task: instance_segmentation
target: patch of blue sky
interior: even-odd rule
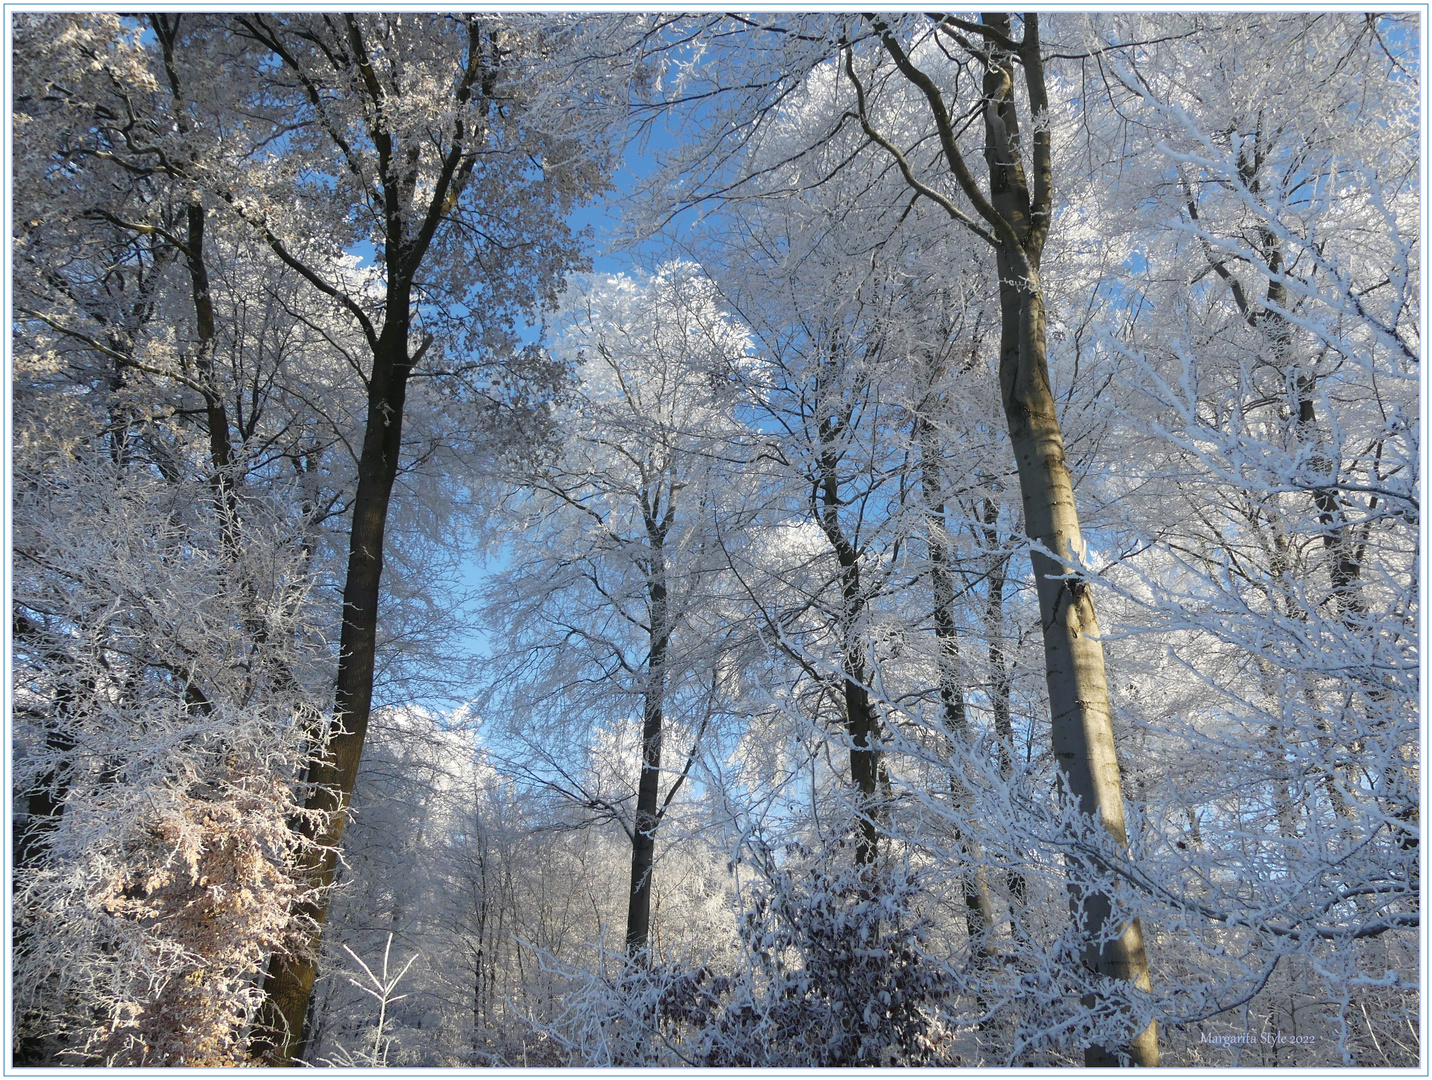
[[[138,16],[120,15],[120,25],[130,29],[139,29],[139,43],[146,49],[152,48],[158,45],[158,38],[148,21]]]
[[[377,264],[377,250],[371,241],[367,239],[362,239],[353,244],[347,249],[347,253],[357,258],[357,267],[364,268]]]

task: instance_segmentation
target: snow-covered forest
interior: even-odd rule
[[[1418,16],[1346,13],[569,15],[293,12],[12,15],[11,565],[12,1059],[16,1066],[1080,1066],[1409,1067],[1420,1063]]]

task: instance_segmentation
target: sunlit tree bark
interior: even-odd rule
[[[985,69],[979,109],[983,114],[988,190],[981,189],[959,148],[950,104],[933,78],[914,61],[884,18],[870,15],[867,19],[904,78],[925,97],[947,166],[978,217],[973,219],[915,175],[901,151],[872,125],[850,46],[845,51],[846,73],[857,91],[859,119],[868,137],[893,155],[912,189],[940,203],[954,219],[984,239],[994,250],[998,269],[1001,316],[999,379],[1009,433],[1016,461],[1043,628],[1053,747],[1065,791],[1089,818],[1100,822],[1121,848],[1127,844],[1121,786],[1099,631],[1091,590],[1079,569],[1084,549],[1058,414],[1048,374],[1044,296],[1039,264],[1052,217],[1052,169],[1048,110],[1037,14],[1024,16],[1022,40],[1013,40],[1010,16],[995,12],[976,24],[952,17],[934,20],[935,31],[978,60]],[[1137,919],[1120,929],[1108,927],[1113,907],[1109,895],[1078,880],[1093,872],[1085,866],[1070,876],[1070,907],[1089,935],[1082,961],[1095,972],[1148,989],[1151,985],[1141,928]],[[1088,1066],[1108,1066],[1125,1059],[1145,1067],[1159,1064],[1156,1025],[1151,1024],[1122,1047],[1090,1046],[1085,1053]],[[1026,173],[1014,84],[1016,61],[1022,69],[1032,117],[1031,179]]]

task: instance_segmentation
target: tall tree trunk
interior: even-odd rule
[[[204,248],[206,213],[198,190],[191,191],[185,213],[186,233],[183,237],[182,252],[188,267],[196,333],[194,364],[203,397],[212,471],[210,479],[225,552],[232,562],[238,558],[240,544],[237,499],[231,469],[233,458],[227,410],[214,373],[213,363],[216,349],[217,327]],[[160,46],[177,130],[187,137],[192,129],[178,70],[176,50],[182,13],[156,13],[149,16],[150,26]],[[185,165],[171,169],[177,178],[194,165],[192,157]]]
[[[986,13],[981,23],[958,26],[982,40],[984,142],[990,194],[980,190],[958,146],[954,122],[938,84],[911,60],[883,18],[868,17],[898,69],[926,97],[947,164],[983,226],[914,176],[902,155],[898,158],[908,183],[990,244],[996,256],[1001,308],[1000,387],[1018,474],[1043,627],[1053,749],[1064,790],[1087,818],[1099,820],[1119,847],[1127,846],[1122,796],[1100,637],[1090,588],[1075,567],[1084,550],[1047,363],[1044,301],[1038,266],[1052,214],[1052,165],[1047,96],[1036,14],[1025,14],[1023,41],[1013,42],[1008,13]],[[1069,888],[1071,913],[1088,931],[1082,960],[1093,972],[1149,990],[1151,984],[1139,921],[1111,928],[1112,900],[1106,891],[1079,879],[1093,876],[1090,868],[1074,865]],[[1158,1066],[1157,1024],[1151,1023],[1122,1047],[1090,1046],[1085,1053],[1090,1067],[1116,1065],[1124,1058],[1136,1065]],[[1015,55],[1021,62],[1031,113],[1041,121],[1032,125],[1032,181],[1025,173],[1014,86]],[[857,91],[858,116],[866,133],[890,153],[900,152],[871,125],[849,47],[845,67]],[[958,37],[957,28],[944,19],[940,25]]]
[[[1227,285],[1243,319],[1253,329],[1263,331],[1272,364],[1289,382],[1291,412],[1296,416],[1295,431],[1299,442],[1313,450],[1309,465],[1331,474],[1335,464],[1324,451],[1316,411],[1316,376],[1304,370],[1293,358],[1293,331],[1288,318],[1289,300],[1285,282],[1281,278],[1284,271],[1284,255],[1280,240],[1270,228],[1259,228],[1259,244],[1268,275],[1263,307],[1255,308],[1238,278],[1228,268],[1225,260],[1217,257],[1206,237],[1204,243],[1210,266]],[[1363,553],[1345,513],[1334,475],[1334,486],[1314,487],[1312,496],[1322,530],[1322,542],[1329,559],[1331,598],[1350,630],[1366,610],[1359,586]],[[1239,178],[1252,195],[1260,193],[1262,169],[1266,148],[1262,124],[1244,144],[1238,164]],[[1196,199],[1186,185],[1187,207],[1192,223],[1200,223]]]
[[[1007,783],[1013,780],[1015,752],[1011,705],[1012,684],[1005,644],[1004,598],[1010,554],[1002,550],[997,525],[999,506],[993,498],[986,497],[983,501],[982,529],[987,552],[985,622],[991,701],[1001,778]],[[1011,928],[1016,937],[1023,938],[1022,913],[1027,900],[1027,881],[1021,871],[1011,868],[1006,872],[1006,884],[1011,910]]]
[[[494,73],[486,48],[497,43],[485,37],[478,20],[468,20],[460,77],[454,89],[450,138],[430,186],[418,186],[418,146],[405,146],[387,125],[391,114],[390,89],[378,80],[360,21],[351,14],[340,17],[347,40],[341,61],[351,78],[351,92],[361,98],[382,201],[384,288],[381,332],[358,304],[323,282],[314,268],[306,267],[261,220],[251,222],[274,252],[326,295],[337,298],[360,325],[372,357],[364,435],[354,498],[332,723],[320,752],[307,770],[308,793],[295,827],[307,843],[298,868],[308,890],[292,911],[297,922],[313,929],[306,951],[272,956],[265,984],[265,1000],[250,1050],[269,1064],[286,1065],[302,1059],[306,1045],[304,1026],[316,973],[316,957],[347,810],[356,779],[371,711],[385,527],[398,469],[408,377],[433,341],[427,334],[416,352],[410,351],[412,291],[441,222],[462,197],[488,133],[482,123],[469,125],[466,112],[475,92],[490,100]],[[263,15],[237,15],[234,24],[302,79],[307,79],[280,25],[271,25]]]
[[[1014,770],[1014,744],[1011,705],[1012,684],[1006,652],[1005,636],[1004,596],[1008,575],[1009,553],[1001,550],[997,524],[999,507],[995,500],[987,497],[983,501],[983,512],[981,526],[987,553],[985,622],[988,647],[987,654],[991,684],[991,702],[1002,777],[1006,781],[1012,778]]]
[[[859,624],[865,601],[861,583],[858,551],[843,529],[838,515],[841,504],[837,442],[843,424],[834,418],[822,419],[819,428],[821,445],[819,463],[818,503],[813,503],[814,513],[837,558],[841,594],[842,686],[846,732],[851,744],[849,755],[851,778],[856,794],[857,836],[855,858],[857,865],[871,864],[877,856],[880,812],[877,793],[881,765],[876,718],[870,700]]]
[[[389,303],[388,319],[374,355],[374,367],[369,384],[367,420],[354,503],[335,695],[335,718],[322,753],[310,766],[306,779],[310,789],[296,827],[309,845],[299,866],[306,885],[314,892],[296,905],[294,916],[315,928],[313,951],[327,912],[326,892],[332,882],[349,800],[352,794],[371,711],[384,536],[389,503],[398,468],[407,377],[412,365],[408,350],[408,310],[405,298]],[[312,953],[273,956],[265,984],[266,1004],[252,1048],[276,1065],[301,1060],[305,1049],[304,1021],[316,973],[316,956]]]
[[[649,639],[643,714],[642,763],[633,833],[626,944],[629,959],[645,962],[649,942],[655,835],[659,824],[658,804],[662,746],[666,656],[670,638],[669,611],[664,555],[664,540],[671,518],[670,505],[664,521],[657,521],[657,512],[649,503],[643,507],[649,547],[648,589]]]
[[[1281,279],[1285,264],[1280,240],[1269,228],[1259,228],[1259,246],[1269,274],[1262,308],[1252,307],[1240,283],[1230,289],[1245,323],[1264,336],[1270,361],[1288,385],[1290,412],[1295,415],[1294,432],[1299,443],[1311,450],[1309,466],[1333,477],[1333,485],[1313,488],[1312,495],[1328,565],[1331,604],[1348,630],[1359,634],[1365,610],[1360,581],[1363,554],[1337,488],[1336,464],[1326,452],[1316,413],[1316,377],[1295,358],[1293,327],[1288,318],[1289,300],[1285,283]],[[1270,564],[1273,580],[1279,582],[1288,617],[1307,622],[1311,613],[1291,588],[1293,560],[1287,536],[1274,509],[1267,514],[1271,531]],[[1260,173],[1266,149],[1262,125],[1246,143],[1238,164],[1239,177],[1251,194],[1258,194],[1262,185]],[[1319,707],[1316,688],[1303,676],[1305,701],[1320,733],[1316,741],[1326,761],[1334,758],[1329,726]],[[1337,786],[1337,777],[1331,771],[1322,776],[1322,785],[1335,812],[1343,819],[1352,819],[1354,811]],[[1291,836],[1290,781],[1282,780],[1278,819],[1285,836]],[[1221,260],[1212,260],[1213,269],[1233,287],[1237,281]],[[1191,218],[1197,222],[1196,204],[1190,195],[1188,206]],[[1374,689],[1374,701],[1381,695]]]
[[[982,955],[989,951],[996,917],[978,842],[967,836],[965,824],[970,815],[970,791],[959,775],[961,755],[969,749],[968,715],[960,671],[958,637],[954,616],[954,588],[946,542],[947,530],[940,471],[940,451],[935,426],[923,411],[916,422],[921,454],[921,474],[932,585],[933,616],[938,654],[938,666],[943,724],[952,749],[952,769],[949,782],[956,819],[955,842],[971,866],[964,874],[963,890],[966,908],[966,927],[973,954]]]
[[[216,345],[216,323],[203,247],[205,210],[196,197],[186,209],[187,233],[185,254],[189,269],[198,336],[195,361],[205,404],[206,424],[210,451],[211,483],[225,554],[232,560],[237,560],[240,548],[237,493],[232,473],[233,455],[226,407],[214,373],[213,362]]]
[[[1019,472],[1027,535],[1040,546],[1030,549],[1044,639],[1053,749],[1065,790],[1087,817],[1099,819],[1121,849],[1127,845],[1121,784],[1097,618],[1089,585],[1072,566],[1084,551],[1054,398],[1048,382],[1042,296],[1036,271],[1026,265],[1009,300],[1011,329],[1001,353],[1001,383],[1010,435]],[[1152,987],[1140,924],[1136,918],[1111,940],[1100,944],[1112,915],[1112,899],[1104,890],[1073,881],[1070,885],[1071,913],[1088,928],[1089,942],[1082,953],[1085,965],[1104,976],[1133,982],[1146,991]],[[1158,1065],[1156,1024],[1151,1024],[1123,1049],[1135,1065]],[[1086,1050],[1086,1066],[1103,1067],[1119,1064],[1120,1049],[1094,1045]]]

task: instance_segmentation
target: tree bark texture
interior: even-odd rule
[[[959,24],[982,42],[980,55],[985,71],[982,102],[989,195],[980,189],[958,147],[952,115],[935,80],[915,65],[881,17],[868,17],[904,78],[925,94],[946,162],[983,226],[916,179],[901,158],[907,182],[989,243],[996,257],[1001,308],[1000,389],[1012,447],[1015,456],[1043,630],[1053,749],[1064,790],[1087,818],[1100,821],[1120,848],[1127,844],[1121,788],[1099,631],[1091,591],[1076,566],[1084,551],[1055,400],[1049,383],[1043,293],[1038,265],[1052,216],[1052,162],[1047,121],[1032,124],[1030,173],[1026,175],[1014,88],[1015,60],[1022,68],[1031,112],[1042,121],[1048,110],[1037,15],[1025,14],[1023,41],[1013,42],[1008,13],[986,13],[979,24]],[[1083,963],[1097,974],[1151,988],[1140,923],[1111,928],[1112,902],[1105,892],[1080,882],[1089,869],[1074,864],[1069,888],[1071,915],[1087,929]],[[1158,1065],[1157,1024],[1152,1022],[1122,1047],[1090,1046],[1086,1051],[1087,1066]],[[893,145],[872,129],[848,51],[847,72],[856,83],[862,125],[873,140],[890,149]],[[954,34],[948,19],[939,24]]]
[[[335,695],[335,719],[323,752],[308,769],[309,792],[304,807],[322,816],[305,815],[298,820],[298,828],[310,845],[300,869],[316,898],[301,900],[294,914],[321,929],[327,912],[326,891],[332,882],[349,800],[352,794],[371,711],[384,535],[390,498],[397,473],[407,378],[410,368],[407,344],[408,311],[405,300],[384,328],[370,383],[367,420],[354,504]],[[267,1002],[254,1047],[278,1065],[301,1060],[305,1049],[304,1021],[317,971],[316,936],[309,954],[273,957],[265,984]]]

